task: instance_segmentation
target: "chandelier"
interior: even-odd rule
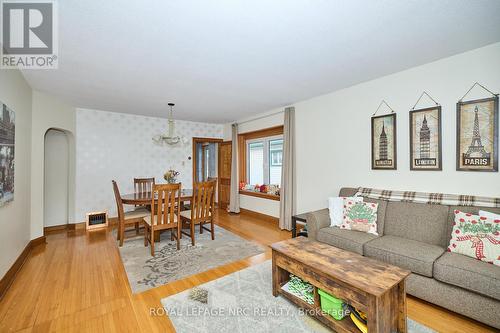
[[[175,145],[182,142],[182,143],[186,143],[187,139],[183,137],[177,135],[176,137],[175,132],[175,122],[173,118],[173,109],[174,103],[168,103],[169,108],[170,108],[168,120],[168,133],[164,134],[160,134],[155,136],[152,138],[154,142],[161,145],[166,144],[171,145]]]

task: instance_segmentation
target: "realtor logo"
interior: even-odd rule
[[[38,69],[53,69],[57,68],[57,34],[56,5],[54,1],[49,0],[41,1],[25,1],[5,0],[0,3],[2,12],[1,37],[2,39],[1,66],[3,68]]]

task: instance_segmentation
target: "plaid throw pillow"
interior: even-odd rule
[[[341,229],[361,231],[373,234],[378,236],[377,229],[377,213],[378,205],[377,203],[359,202],[345,198],[344,201],[343,218],[343,222],[340,227]]]
[[[500,266],[500,219],[493,219],[483,216],[475,215],[455,210],[455,217],[453,225],[452,237],[447,251],[469,256],[473,258]]]

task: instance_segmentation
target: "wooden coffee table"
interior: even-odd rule
[[[349,317],[339,321],[320,311],[320,303],[317,290],[319,288],[343,300],[367,315],[368,332],[372,333],[381,332],[407,332],[405,279],[412,272],[389,264],[302,237],[288,240],[272,244],[273,290],[273,296],[282,295],[304,309],[308,310],[307,313],[315,317],[329,327],[338,332],[360,332]],[[291,273],[310,283],[314,286],[314,304],[311,305],[280,288],[289,280]]]

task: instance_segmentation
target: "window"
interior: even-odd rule
[[[276,186],[281,186],[281,174],[283,159],[283,125],[240,134],[238,135],[238,162],[240,189],[240,194],[274,200],[280,201],[278,188]],[[257,185],[274,185],[270,186],[265,189],[261,188],[257,189],[254,187]]]
[[[264,184],[264,167],[263,169],[264,161],[264,141],[258,141],[256,142],[247,143],[248,147],[248,157],[247,176],[247,183],[255,185],[256,184]]]
[[[249,140],[246,141],[247,164],[246,167],[247,183],[253,185],[261,184],[272,185],[280,185],[281,179],[282,160],[283,152],[283,141],[282,134],[278,136],[274,136]]]
[[[269,157],[270,162],[269,171],[269,184],[276,185],[281,185],[282,158],[283,154],[283,138],[271,140],[269,142],[269,151],[270,159]]]

